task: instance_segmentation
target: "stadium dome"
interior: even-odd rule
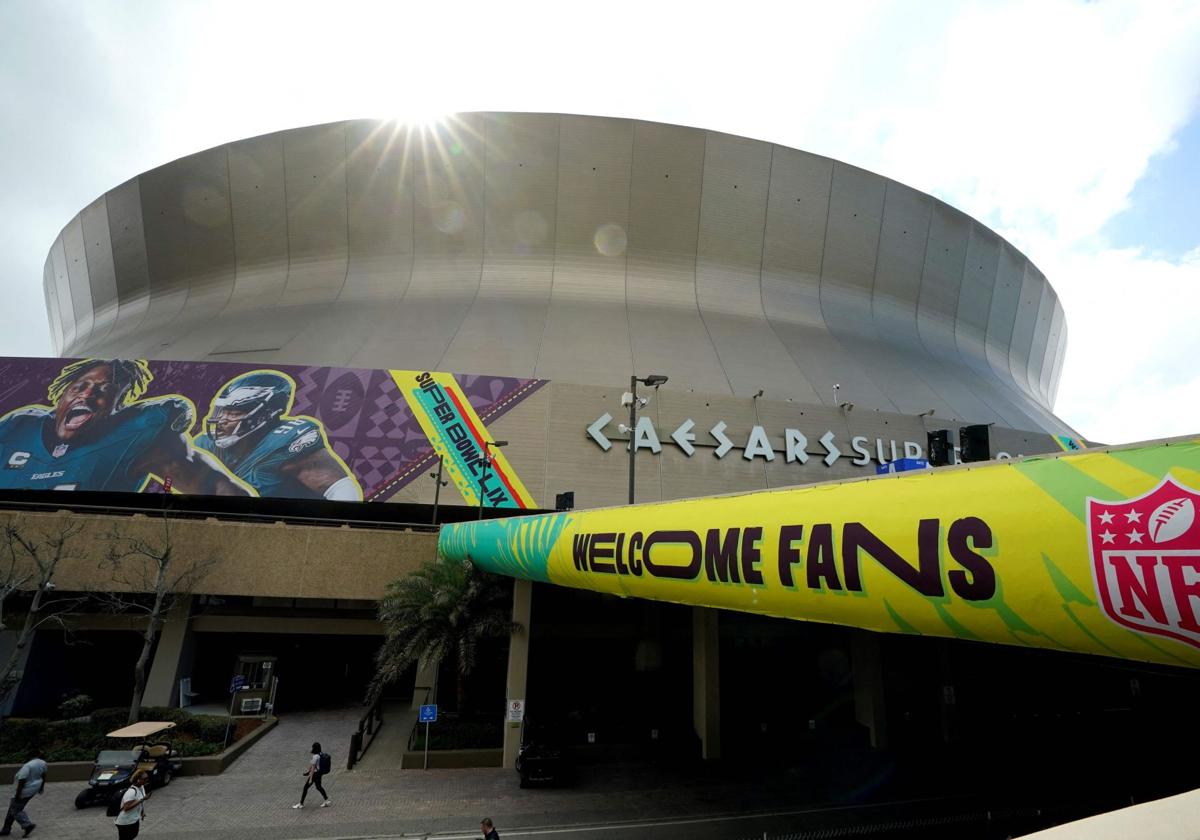
[[[817,418],[808,446],[827,428],[849,440],[859,430],[868,439],[912,427],[899,437],[923,441],[923,429],[966,423],[992,425],[996,447],[1015,455],[1055,449],[1048,436],[1075,434],[1052,411],[1066,343],[1064,310],[1050,283],[1026,257],[990,229],[937,199],[856,166],[780,145],[700,129],[632,120],[571,115],[465,113],[422,127],[375,121],[349,121],[289,130],[221,145],[142,173],[98,198],[65,226],[45,264],[44,283],[53,339],[59,354],[444,371],[537,379],[584,389],[586,407],[564,392],[537,422],[543,451],[556,449],[556,420],[570,415],[570,446],[592,445],[583,433],[602,407],[621,418],[619,394],[633,372],[670,375],[659,396],[664,411],[674,403],[704,437],[706,409],[731,429],[765,423],[776,437],[800,417]],[[667,442],[676,420],[658,417],[660,438]],[[717,480],[695,490],[740,489]]]

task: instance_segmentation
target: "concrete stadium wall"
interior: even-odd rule
[[[862,456],[850,448],[854,438],[866,438],[866,447],[875,455],[876,441],[881,439],[886,459],[891,460],[891,441],[896,441],[901,457],[903,440],[925,445],[927,431],[949,427],[956,443],[959,422],[942,416],[923,417],[855,408],[851,411],[742,396],[713,396],[663,388],[655,395],[651,389],[642,389],[651,399],[640,415],[651,421],[662,448],[656,455],[640,442],[636,472],[637,501],[646,502],[788,486],[875,474],[876,460],[864,465],[852,463]],[[628,410],[620,405],[621,388],[551,383],[487,426],[493,438],[509,441],[504,453],[536,500],[542,507],[553,507],[556,494],[573,490],[578,508],[623,504],[627,499],[629,434],[618,431],[619,423],[628,423]],[[1019,431],[996,426],[990,430],[992,454],[1029,455],[1060,451],[1052,438],[1044,433]],[[391,500],[432,504],[435,482],[420,479],[401,488]],[[762,426],[775,457],[769,462],[761,456],[746,460],[743,449],[754,426]],[[787,428],[798,428],[807,438],[807,462],[787,462],[784,435]],[[687,419],[694,421],[695,453],[690,457],[670,439],[671,434]],[[606,452],[587,435],[585,428],[606,413],[613,417],[602,432],[613,444]],[[720,422],[735,446],[723,458],[715,458],[717,442],[708,432]],[[830,430],[842,454],[830,467],[823,462],[827,452],[819,438]],[[462,504],[452,486],[441,494],[441,504]]]
[[[212,568],[195,589],[197,594],[334,599],[377,600],[384,594],[387,584],[413,571],[436,554],[436,535],[432,533],[276,524],[261,524],[206,520],[170,519],[169,528],[178,569],[190,563],[212,561]],[[150,591],[136,579],[115,580],[104,561],[110,542],[105,536],[117,528],[123,534],[161,545],[165,520],[142,516],[124,517],[61,513],[24,513],[17,515],[24,529],[35,537],[56,534],[69,524],[83,526],[70,545],[71,553],[61,561],[54,579],[59,591]],[[0,523],[9,517],[0,511]]]

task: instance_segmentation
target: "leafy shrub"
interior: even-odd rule
[[[194,717],[184,709],[173,707],[151,706],[142,706],[139,713],[139,720],[174,722],[177,726],[188,724]]]
[[[430,726],[430,750],[497,748],[503,745],[503,730],[499,721],[487,722],[456,720],[448,720],[443,724]],[[424,749],[425,735],[425,727],[420,727],[413,749],[419,751]]]
[[[79,746],[59,746],[43,752],[41,756],[47,762],[82,761],[91,761],[95,759],[98,750]]]
[[[0,725],[0,763],[20,763],[26,761],[29,750],[36,749],[46,761],[88,761],[94,759],[99,750],[114,747],[114,740],[106,738],[106,733],[124,727],[128,714],[128,709],[109,708],[93,711],[89,722],[10,718]],[[183,710],[175,710],[163,707],[144,707],[139,717],[143,720],[171,720],[178,723],[169,738],[182,756],[210,755],[221,752],[225,740],[226,718],[214,715],[192,715]],[[261,723],[256,720],[238,720],[236,733],[231,733],[231,742],[253,730]]]
[[[90,716],[92,724],[98,729],[106,733],[124,726],[129,712],[128,708],[105,708],[94,710]]]
[[[63,701],[58,707],[59,717],[65,719],[71,719],[81,717],[88,714],[94,706],[94,701],[89,695],[83,694],[77,694]]]
[[[176,723],[176,731],[185,732],[190,728],[194,717],[185,710],[172,707],[152,706],[142,706],[139,711],[138,720],[143,721],[161,721]],[[128,707],[111,707],[93,710],[90,717],[93,724],[106,732],[125,727],[129,712]]]
[[[210,755],[218,753],[222,751],[222,744],[219,739],[215,743],[206,741],[182,741],[175,744],[175,747],[181,756],[188,757]]]
[[[227,718],[214,715],[198,715],[193,718],[193,722],[198,730],[197,734],[200,741],[222,743],[225,739],[227,724]]]
[[[46,721],[33,719],[8,718],[0,728],[0,756],[13,756],[5,760],[13,762],[22,762],[26,760],[30,751],[43,749],[49,740],[50,725]]]

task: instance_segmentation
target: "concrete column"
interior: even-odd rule
[[[701,742],[701,756],[704,760],[721,758],[719,669],[719,614],[717,610],[703,607],[693,607],[693,717],[694,729]]]
[[[438,667],[438,663],[430,663],[423,666],[418,664],[415,676],[413,693],[411,701],[411,710],[418,710],[421,705],[435,703],[434,694],[436,686]]]
[[[191,616],[192,596],[184,596],[177,601],[173,610],[168,614],[161,630],[147,679],[142,706],[175,706],[179,701],[179,680],[190,675],[192,660],[192,639]]]
[[[532,582],[527,580],[515,580],[513,598],[513,621],[520,623],[525,631],[511,635],[510,642],[506,687],[507,700],[526,699],[529,642],[531,627]],[[522,724],[504,721],[503,768],[514,769],[521,740]]]
[[[884,698],[883,675],[878,634],[865,631],[854,631],[852,637],[851,650],[856,720],[870,731],[870,743],[873,748],[882,748],[886,746],[886,712]]]

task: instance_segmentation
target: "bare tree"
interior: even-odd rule
[[[73,541],[83,528],[82,523],[70,519],[56,520],[53,528],[40,529],[24,519],[13,515],[0,524],[0,630],[7,629],[4,622],[5,608],[14,594],[28,592],[32,597],[13,650],[0,670],[0,703],[4,702],[21,681],[24,670],[18,666],[36,630],[47,623],[53,623],[68,630],[68,618],[89,598],[87,594],[56,595],[54,577],[63,561],[81,557],[73,548]]]
[[[134,668],[133,692],[128,719],[131,724],[137,721],[146,684],[146,669],[153,646],[169,613],[184,599],[190,595],[216,562],[215,554],[196,558],[181,558],[177,552],[172,533],[170,520],[164,515],[160,534],[152,537],[142,537],[119,525],[107,535],[108,547],[106,562],[120,591],[107,592],[102,597],[115,612],[140,613],[147,616],[142,648]]]

